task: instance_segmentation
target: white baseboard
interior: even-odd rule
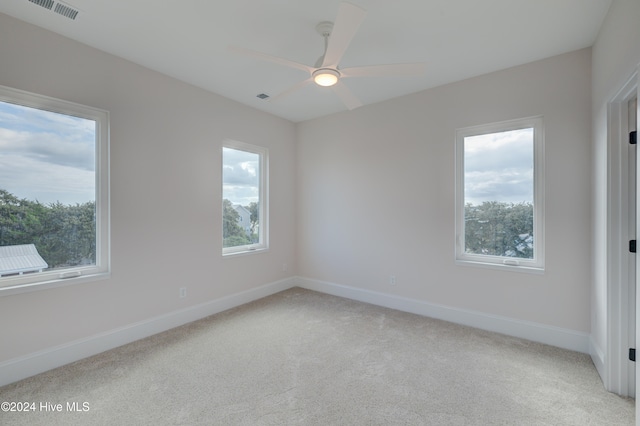
[[[297,277],[297,285],[303,288],[394,309],[482,329],[575,351],[589,354],[589,334],[552,326],[456,308],[426,302],[383,293],[300,277]]]
[[[592,337],[589,338],[589,353],[598,372],[604,383],[607,376],[604,363],[605,357],[604,352],[600,346],[596,343]],[[606,382],[605,385],[606,388]]]
[[[601,354],[590,340],[588,334],[550,326],[429,303],[408,298],[315,280],[302,277],[297,277],[274,282],[249,290],[166,314],[116,329],[9,360],[0,363],[0,386],[20,380],[120,346],[262,298],[296,286],[324,293],[398,310],[522,338],[580,352],[590,354],[598,367],[596,354]]]
[[[191,322],[250,302],[279,292],[293,287],[297,284],[295,278],[289,278],[225,297],[193,306],[92,336],[50,348],[0,363],[0,386],[15,382],[23,379],[117,347]]]

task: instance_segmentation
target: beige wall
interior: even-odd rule
[[[112,277],[108,280],[16,295],[0,297],[0,362],[95,335],[286,278],[296,271],[282,272],[282,263],[295,264],[292,224],[294,220],[294,127],[291,123],[186,84],[0,14],[0,84],[108,110],[111,118],[111,227]],[[221,143],[227,138],[267,147],[270,151],[271,214],[270,251],[226,260],[221,257]],[[179,289],[182,285],[188,287],[188,298],[178,299]]]
[[[297,129],[298,169],[298,272],[301,277],[472,311],[589,333],[590,259],[590,136],[591,50],[586,49],[433,89],[416,94],[299,124]],[[546,272],[541,275],[459,266],[454,263],[454,137],[456,128],[538,115],[544,115],[546,183]],[[390,274],[396,275],[397,285],[389,285]]]

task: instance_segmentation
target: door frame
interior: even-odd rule
[[[625,396],[631,396],[635,388],[632,377],[634,369],[637,384],[638,370],[628,359],[628,350],[630,343],[630,316],[629,302],[631,279],[630,268],[637,264],[640,254],[631,254],[628,250],[628,240],[636,238],[630,234],[630,170],[628,158],[628,102],[638,94],[639,82],[637,69],[608,105],[608,195],[607,281],[607,322],[603,380],[606,390]],[[636,323],[636,342],[639,328]],[[636,216],[638,213],[638,203],[636,199]],[[636,274],[636,283],[640,274]]]

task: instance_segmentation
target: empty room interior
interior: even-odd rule
[[[216,387],[218,359],[228,372],[253,375],[256,406],[233,410],[218,418],[199,405],[181,405],[158,419],[169,424],[359,424],[432,424],[506,424],[597,424],[599,404],[622,404],[626,413],[618,425],[635,419],[636,263],[635,253],[636,205],[635,139],[640,57],[640,0],[489,1],[455,0],[350,1],[204,2],[5,0],[0,3],[0,397],[2,424],[106,422],[118,396],[101,400],[98,392],[138,374],[130,365],[133,358],[141,370],[164,350],[169,364],[211,360],[203,373],[188,376],[198,395],[207,395],[195,378]],[[552,414],[554,385],[541,385],[534,404],[524,396],[512,397],[513,410],[487,409],[482,398],[465,397],[459,406],[428,406],[427,382],[437,374],[399,378],[429,357],[429,341],[437,349],[443,372],[458,362],[469,382],[451,378],[449,391],[478,388],[479,396],[525,352],[539,351],[529,366],[556,352],[563,363],[577,358],[597,396],[574,414]],[[165,396],[188,384],[178,370],[176,383],[137,382],[138,394],[122,390],[128,401],[167,387]],[[236,356],[247,368],[234,367],[218,345],[244,345],[255,357]],[[271,362],[283,354],[284,374],[256,373],[252,361]],[[499,347],[507,352],[479,357],[488,363],[475,365],[474,351]],[[318,388],[283,383],[288,378],[316,377]],[[56,394],[33,393],[46,382],[57,382]],[[208,339],[191,352],[187,332]],[[154,411],[154,406],[130,407],[117,415]],[[526,380],[544,373],[513,366]],[[456,341],[429,338],[432,326]],[[92,384],[73,385],[104,367]],[[400,394],[416,401],[412,409],[395,400]],[[424,359],[403,362],[407,348]],[[571,377],[555,384],[572,389]],[[269,389],[282,381],[282,394]]]

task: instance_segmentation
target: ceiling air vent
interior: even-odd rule
[[[70,19],[75,20],[75,19],[78,14],[78,10],[76,10],[70,7],[58,2],[55,6],[54,12],[55,12]]]
[[[33,3],[43,7],[49,10],[51,10],[53,6],[54,2],[53,0],[27,0]]]
[[[65,4],[58,1],[52,0],[27,0],[30,2],[43,7],[54,12],[70,19],[75,20],[79,12],[78,10]]]
[[[269,98],[269,95],[268,95],[264,93],[261,93],[257,95],[258,98],[263,100]]]

